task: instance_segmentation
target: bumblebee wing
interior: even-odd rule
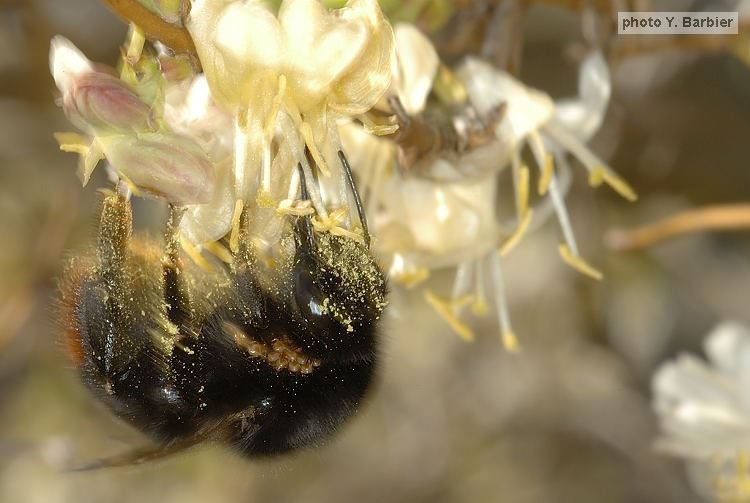
[[[186,442],[174,442],[161,445],[148,445],[140,446],[110,457],[98,459],[70,468],[70,471],[76,472],[94,470],[104,468],[118,467],[136,465],[155,460],[159,460],[178,453],[195,445],[198,440]]]

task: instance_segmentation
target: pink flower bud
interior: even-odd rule
[[[149,195],[165,199],[170,202],[181,204],[201,204],[209,202],[214,192],[215,178],[215,167],[198,145],[191,138],[171,133],[145,133],[143,134],[126,134],[103,137],[99,141],[107,159],[114,170],[137,190]]]
[[[82,75],[74,81],[72,89],[63,96],[63,107],[67,117],[83,129],[92,128],[97,131],[108,130],[125,130],[142,131],[150,129],[150,108],[121,80],[105,73],[97,72],[93,72]]]
[[[150,129],[151,110],[128,85],[116,77],[105,72],[97,71],[89,60],[69,41],[61,37],[55,37],[52,41],[50,55],[50,66],[56,83],[63,96],[63,107],[67,117],[80,128],[92,133],[99,133],[109,131],[142,131]]]

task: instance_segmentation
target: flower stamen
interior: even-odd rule
[[[569,265],[578,271],[596,280],[600,280],[603,278],[603,274],[585,261],[583,258],[578,255],[573,253],[565,243],[559,245],[559,253],[563,260]]]
[[[241,220],[241,216],[244,206],[244,201],[241,199],[236,199],[231,222],[230,241],[229,239],[231,253],[237,253],[239,249],[240,228]]]
[[[501,258],[499,254],[493,253],[490,258],[492,271],[491,270],[494,287],[496,309],[501,330],[501,336],[504,347],[508,352],[515,353],[520,351],[520,344],[512,328],[504,283],[502,275]]]
[[[430,290],[425,290],[424,295],[426,300],[444,320],[457,335],[467,342],[471,342],[475,340],[475,336],[470,327],[459,319],[458,315],[463,308],[472,300],[470,295],[465,296],[461,299],[453,300],[448,300],[442,299],[437,296]]]

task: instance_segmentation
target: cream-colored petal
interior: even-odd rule
[[[469,58],[459,69],[457,73],[459,77],[465,85],[471,101],[480,114],[486,114],[502,103],[506,103],[506,109],[504,118],[502,122],[508,124],[513,133],[515,142],[522,139],[530,132],[536,130],[551,119],[554,113],[554,103],[548,95],[542,92],[525,86],[520,82],[505,72],[501,71],[484,61],[474,58]]]
[[[392,87],[395,91],[406,111],[411,114],[416,114],[422,111],[428,95],[432,87],[439,62],[437,54],[431,42],[420,30],[413,25],[405,23],[395,25],[396,58],[394,60],[394,66]]]
[[[731,377],[739,377],[742,366],[746,363],[743,359],[745,355],[750,349],[750,330],[746,327],[738,322],[726,321],[715,327],[705,340],[704,345],[707,355],[712,364],[718,368],[724,374]]]
[[[331,28],[335,21],[324,5],[319,0],[284,0],[279,10],[278,19],[286,38],[291,58],[300,53],[307,55],[314,51],[320,35]]]
[[[593,51],[582,63],[579,71],[578,84],[578,97],[555,101],[555,119],[566,127],[580,140],[586,142],[598,131],[606,112],[611,94],[611,82],[608,65],[600,51]]]
[[[195,245],[202,245],[220,239],[230,231],[236,196],[233,189],[233,180],[231,168],[231,162],[225,162],[216,167],[216,184],[210,201],[206,204],[188,206],[180,225],[183,237]]]
[[[214,40],[218,49],[236,63],[244,67],[262,67],[277,68],[284,52],[284,40],[280,24],[276,18],[265,6],[262,2],[249,1],[232,3],[224,9],[218,19],[216,33]],[[239,68],[226,68],[230,72]]]
[[[395,57],[393,30],[381,11],[376,0],[354,0],[347,3],[346,7],[335,12],[344,19],[359,19],[365,21],[371,33],[370,40],[364,51],[357,60],[341,77],[334,85],[332,95],[329,99],[329,104],[334,110],[352,115],[363,113],[373,107],[390,86],[393,61]]]
[[[369,43],[372,33],[368,20],[360,17],[353,17],[345,19],[335,11],[331,13],[317,0],[286,0],[279,11],[279,18],[284,30],[288,48],[285,73],[289,76],[295,97],[302,110],[319,102],[329,93],[331,84],[340,78],[353,64],[357,64],[361,55]]]
[[[60,36],[56,36],[51,40],[50,51],[50,68],[52,75],[59,90],[64,93],[72,88],[73,81],[81,75],[93,71],[93,65],[85,56],[74,44],[64,37]]]
[[[194,0],[186,26],[194,42],[205,75],[209,83],[214,98],[219,102],[230,107],[236,107],[243,99],[246,92],[244,83],[247,79],[246,68],[233,61],[227,61],[227,56],[218,46],[216,42],[219,21],[223,12],[229,5],[233,4],[238,0]]]

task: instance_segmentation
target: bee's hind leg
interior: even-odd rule
[[[71,321],[81,349],[80,371],[89,388],[119,416],[140,426],[150,424],[154,404],[160,401],[157,391],[164,388],[167,360],[168,346],[162,343],[162,329],[158,314],[161,308],[158,269],[146,258],[135,255],[132,250],[132,211],[128,194],[120,190],[105,195],[102,205],[96,254],[98,259],[95,266],[85,274],[76,293]]]
[[[170,203],[165,240],[165,247],[162,262],[162,273],[164,285],[164,300],[166,304],[166,312],[168,320],[176,326],[180,327],[189,322],[191,316],[189,292],[179,253],[180,246],[179,239],[179,224],[184,212],[184,208]]]

